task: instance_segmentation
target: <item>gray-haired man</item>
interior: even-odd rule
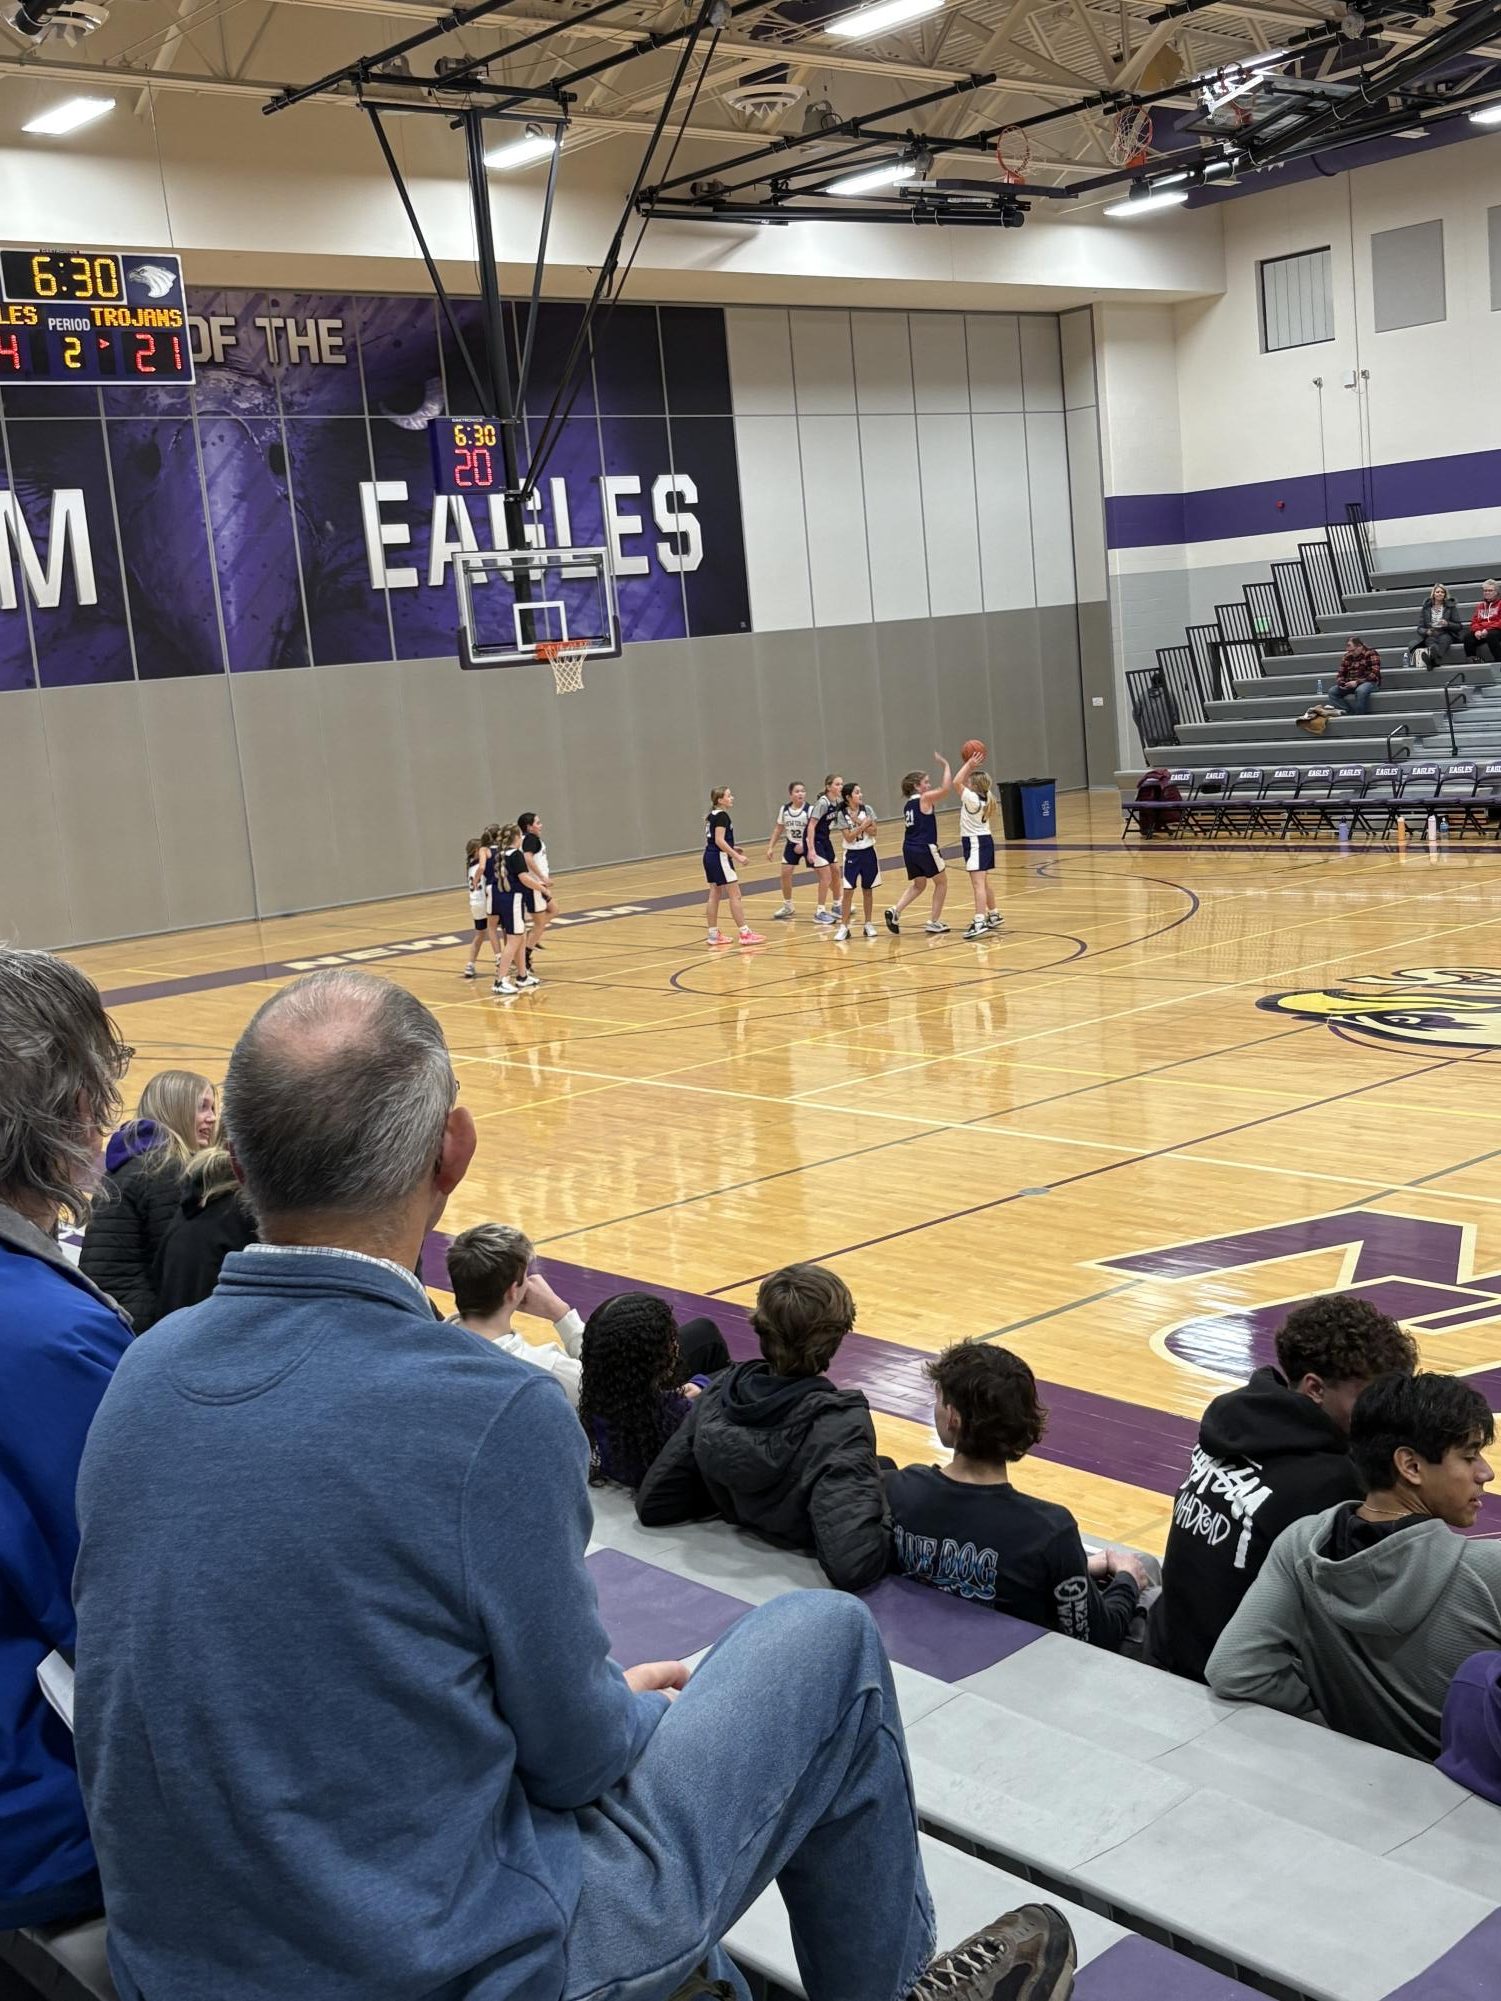
[[[118,1360],[130,1344],[129,1324],[113,1303],[59,1251],[54,1234],[63,1213],[81,1219],[96,1172],[99,1140],[120,1109],[117,1085],[129,1058],[92,983],[76,968],[47,954],[0,948],[0,1747],[0,1930],[60,1921],[99,1909],[101,1895],[68,1731],[47,1705],[36,1679],[37,1667],[54,1650],[72,1659],[75,1637],[71,1590],[77,1543],[74,1490],[86,1433]]]
[[[476,1149],[437,1022],[400,987],[342,968],[302,979],[265,1004],[234,1049],[225,1086],[225,1118],[264,1242],[225,1261],[217,1292],[132,1347],[94,1424],[79,1484],[79,1758],[104,1877],[115,1979],[125,2001],[616,2001],[705,1993],[698,1968],[731,1980],[716,1941],[773,1876],[780,1878],[809,1992],[872,2001],[943,1994],[947,2001],[1049,2001],[1070,1991],[1073,1946],[1062,1918],[1036,1907],[1010,1915],[930,1984],[931,1919],[891,1673],[866,1608],[838,1594],[793,1593],[744,1617],[690,1682],[681,1663],[615,1667],[583,1557],[590,1529],[584,1435],[558,1383],[459,1326],[434,1321],[411,1266]]]

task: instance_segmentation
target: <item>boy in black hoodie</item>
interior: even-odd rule
[[[1279,1367],[1258,1369],[1243,1387],[1218,1397],[1206,1408],[1187,1477],[1177,1496],[1164,1559],[1162,1593],[1149,1614],[1146,1656],[1152,1664],[1202,1683],[1210,1655],[1280,1535],[1291,1523],[1363,1495],[1348,1449],[1351,1414],[1360,1392],[1380,1374],[1415,1371],[1416,1347],[1405,1331],[1365,1300],[1347,1293],[1321,1296],[1293,1310],[1275,1338]]]
[[[854,1300],[840,1278],[815,1264],[793,1264],[762,1281],[752,1318],[764,1359],[739,1365],[711,1381],[647,1472],[636,1491],[636,1513],[645,1526],[718,1516],[776,1545],[813,1552],[834,1587],[857,1592],[876,1583],[888,1567],[890,1537],[870,1410],[862,1392],[839,1389],[824,1373],[855,1320]]]

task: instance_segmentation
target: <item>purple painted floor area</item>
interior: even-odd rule
[[[715,1643],[750,1607],[747,1603],[614,1550],[604,1548],[588,1557],[587,1564],[598,1593],[602,1621],[610,1638],[612,1658],[628,1669],[649,1661],[681,1659]]]
[[[900,1664],[948,1683],[966,1679],[1017,1653],[1043,1636],[1041,1628],[904,1578],[887,1578],[861,1596],[876,1620],[890,1657]]]
[[[1198,1432],[1195,1421],[1072,1387],[1042,1382],[1038,1387],[1049,1412],[1049,1429],[1035,1456],[1166,1495],[1177,1492]],[[874,1411],[926,1425],[931,1421],[932,1391],[925,1374],[926,1353],[857,1332],[847,1337],[829,1373],[841,1386],[862,1389]],[[601,1302],[623,1291],[646,1289],[668,1300],[680,1321],[705,1315],[715,1320],[737,1362],[759,1352],[745,1307],[661,1284],[643,1288],[638,1280],[544,1257],[540,1263],[550,1283],[586,1317]],[[430,1286],[447,1287],[443,1257],[448,1237],[434,1232],[424,1249],[423,1274]]]
[[[1155,1942],[1133,1936],[1119,1941],[1077,1973],[1074,1989],[1075,2001],[1259,2001],[1254,1989],[1176,1954]]]
[[[1428,1968],[1388,1996],[1386,2001],[1494,2001],[1501,1990],[1501,1911],[1494,1912]]]

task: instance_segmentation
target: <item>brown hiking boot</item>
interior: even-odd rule
[[[913,1988],[907,2001],[1067,2001],[1073,1990],[1077,1951],[1070,1926],[1062,1913],[1048,1905],[1028,1904],[1002,1917],[932,1963]]]

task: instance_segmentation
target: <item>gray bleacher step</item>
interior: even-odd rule
[[[49,2001],[119,2001],[107,1961],[107,1928],[103,1917],[72,1924],[45,1927],[23,1932],[0,1933],[0,1966],[10,1966]]]
[[[1231,721],[1243,718],[1249,721],[1295,718],[1308,706],[1308,696],[1297,691],[1273,694],[1238,693],[1231,699],[1205,703],[1205,720],[1210,722]],[[1377,715],[1443,714],[1443,690],[1429,686],[1389,689],[1383,686],[1373,698],[1370,714]],[[1237,690],[1258,688],[1260,683],[1234,683]]]
[[[1429,565],[1423,569],[1390,570],[1374,567],[1370,578],[1375,591],[1414,590],[1424,593],[1436,582],[1443,582],[1451,594],[1472,589],[1477,592],[1488,574],[1501,576],[1501,552],[1496,556],[1492,570],[1477,569],[1473,558],[1467,557],[1448,567],[1442,550],[1434,552]]]
[[[1289,643],[1295,653],[1327,650],[1331,644],[1337,644],[1342,649],[1346,639],[1353,634],[1383,654],[1416,643],[1413,620],[1376,623],[1356,615],[1346,614],[1331,624],[1325,625],[1315,634],[1291,638]]]
[[[1222,743],[1197,743],[1149,747],[1144,754],[1148,765],[1201,769],[1227,767],[1233,773],[1239,768],[1331,763],[1370,764],[1388,761],[1385,734],[1364,737],[1322,738],[1300,735],[1293,741],[1241,741],[1230,747]],[[1399,760],[1413,752],[1413,738],[1402,738],[1394,748],[1394,757]]]
[[[1269,743],[1303,742],[1309,740],[1292,715],[1235,717],[1198,723],[1180,723],[1177,727],[1180,745],[1199,744],[1222,746],[1225,751],[1244,742]],[[1329,717],[1322,741],[1342,740],[1348,737],[1369,738],[1372,733],[1371,720],[1357,715]],[[1432,715],[1423,711],[1397,712],[1379,711],[1382,733],[1404,722],[1416,737],[1436,727]]]
[[[1444,686],[1455,673],[1464,674],[1467,685],[1485,685],[1484,676],[1494,677],[1498,669],[1490,663],[1474,663],[1457,656],[1432,669],[1403,665],[1402,654],[1398,653],[1382,659],[1382,689],[1405,685]],[[1332,681],[1342,656],[1342,651],[1264,656],[1262,680],[1280,683],[1290,677],[1315,677]],[[1394,680],[1403,675],[1406,680]]]
[[[949,1950],[1006,1911],[1027,1903],[1046,1902],[1063,1911],[1073,1930],[1077,1952],[1077,2001],[1137,2001],[1156,1995],[1170,1995],[1173,2001],[1254,2001],[1246,1988],[1124,1928],[1096,1912],[925,1833],[919,1837],[924,1867],[934,1903],[939,1951]],[[738,1964],[779,1991],[802,1996],[785,1904],[773,1885],[732,1930],[724,1943]]]
[[[1237,677],[1228,684],[1234,698],[1302,694],[1312,699],[1320,680],[1332,686],[1338,656],[1330,656],[1325,666],[1315,667],[1310,660],[1282,657],[1266,660],[1264,674],[1258,677]],[[1430,690],[1441,707],[1448,676],[1440,671],[1426,673],[1422,668],[1385,667],[1376,700],[1410,690]],[[1471,694],[1494,685],[1501,670],[1490,664],[1470,663],[1454,671],[1465,674],[1463,688]]]

